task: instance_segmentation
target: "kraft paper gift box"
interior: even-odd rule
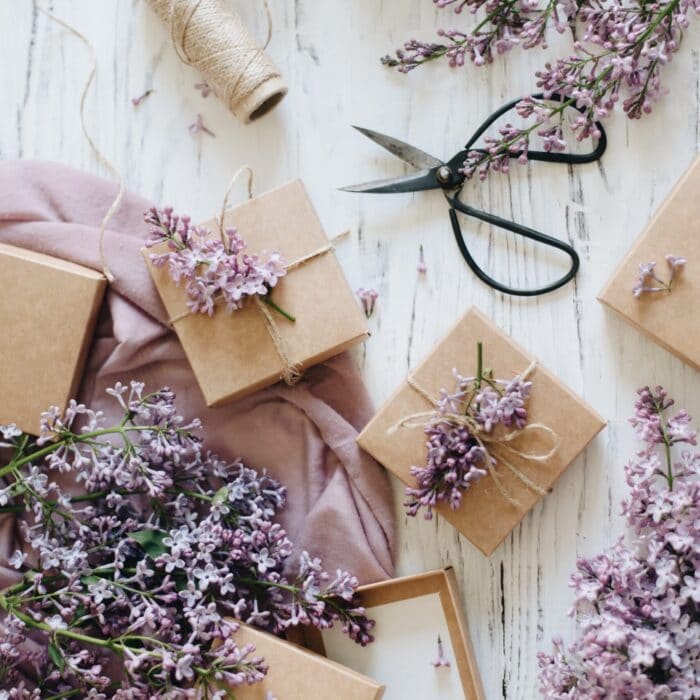
[[[240,647],[251,642],[255,647],[254,656],[262,656],[269,668],[264,680],[251,686],[236,687],[234,691],[236,700],[268,700],[271,696],[277,700],[307,700],[333,698],[340,700],[380,700],[383,696],[384,686],[376,681],[297,645],[248,626],[242,626],[234,636]]]
[[[544,491],[549,491],[564,471],[604,426],[604,421],[577,396],[538,363],[528,379],[534,383],[527,406],[529,423],[547,426],[558,438],[539,430],[523,433],[509,444],[522,452],[543,455],[559,444],[553,455],[543,462],[522,459],[509,453],[509,460],[520,473]],[[483,342],[484,366],[493,370],[494,379],[509,379],[529,368],[533,358],[476,309],[471,308],[423,362],[412,373],[413,381],[436,400],[442,387],[452,392],[455,385],[453,367],[463,376],[475,376],[477,367],[477,341]],[[498,462],[494,469],[508,497],[498,488],[490,473],[464,491],[461,504],[455,511],[442,502],[434,509],[485,554],[490,555],[538,501],[542,496]],[[405,484],[413,487],[417,484],[410,472],[411,465],[423,467],[426,462],[426,438],[422,427],[397,426],[406,416],[431,410],[432,406],[408,381],[404,382],[358,436],[358,443]],[[497,446],[492,452],[498,460]],[[421,510],[416,517],[423,517]]]
[[[700,157],[698,157],[677,184],[599,295],[599,300],[622,316],[626,321],[696,369],[700,369],[700,344],[697,329],[700,323],[700,207]],[[671,292],[646,293],[637,298],[631,293],[638,277],[639,265],[652,261],[656,262],[660,279],[668,280],[669,272],[665,259],[668,254],[687,258],[687,266],[674,281]]]
[[[205,314],[187,314],[187,296],[184,289],[175,285],[168,273],[167,267],[153,267],[150,255],[165,250],[158,247],[142,250],[159,293],[209,406],[216,406],[246,395],[280,380],[285,366],[267,327],[262,313],[253,302],[229,315],[223,307],[217,308],[212,318]],[[294,324],[272,310],[272,316],[292,365],[303,370],[334,356],[365,339],[368,335],[366,320],[331,249],[288,271],[273,290],[272,300],[296,318]],[[294,181],[230,209],[226,214],[225,227],[235,226],[248,245],[247,252],[259,254],[280,252],[288,265],[328,245],[326,235],[301,181]],[[203,225],[218,236],[218,221],[213,220]]]
[[[107,282],[103,275],[90,269],[53,257],[0,243],[0,277],[4,291],[0,298],[0,325],[2,332],[0,343],[0,360],[2,367],[0,378],[0,424],[14,423],[25,432],[35,434],[39,432],[40,414],[54,405],[63,410],[70,399],[75,398]]]
[[[462,606],[454,571],[450,568],[360,587],[358,592],[369,616],[377,621],[373,633],[376,641],[363,648],[355,645],[337,629],[324,630],[314,643],[330,658],[386,684],[384,700],[405,700],[412,698],[435,700],[485,700]],[[435,667],[430,663],[438,657],[438,636],[441,643],[444,658],[451,666]]]

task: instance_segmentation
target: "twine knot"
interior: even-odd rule
[[[557,451],[561,441],[559,435],[548,426],[540,423],[531,423],[503,434],[495,434],[488,430],[473,416],[468,413],[459,413],[441,410],[438,401],[423,387],[419,384],[413,375],[409,373],[407,380],[408,385],[433,407],[430,411],[415,412],[404,417],[388,428],[387,433],[392,434],[402,427],[411,428],[420,427],[424,429],[441,424],[465,427],[482,451],[486,468],[502,496],[515,507],[521,504],[506,488],[496,470],[495,465],[500,464],[507,468],[518,480],[531,490],[541,496],[546,495],[547,491],[531,479],[512,463],[510,458],[515,457],[527,463],[543,463],[549,460]],[[543,433],[552,439],[552,448],[543,451],[518,449],[511,444],[520,437],[537,432]],[[534,361],[516,379],[525,380],[534,372],[536,365]]]

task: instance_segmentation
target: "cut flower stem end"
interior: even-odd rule
[[[292,323],[296,322],[296,317],[286,311],[279,306],[268,296],[263,296],[262,301],[271,308]]]

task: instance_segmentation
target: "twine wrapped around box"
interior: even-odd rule
[[[493,462],[503,464],[520,482],[542,497],[547,494],[547,489],[541,487],[526,475],[505,456],[501,452],[514,456],[531,463],[544,463],[553,457],[559,446],[560,438],[556,432],[546,425],[539,423],[528,424],[524,428],[513,430],[501,435],[493,435],[467,413],[444,412],[438,411],[438,401],[431,396],[430,392],[423,388],[413,375],[409,374],[406,382],[436,410],[410,413],[388,428],[387,433],[391,434],[402,427],[413,428],[417,427],[424,428],[441,423],[466,427],[483,452],[485,465],[496,486],[503,497],[514,505],[519,505],[519,501],[512,496],[499,477]],[[509,444],[521,436],[534,431],[546,433],[553,441],[553,446],[548,450],[539,452],[535,450],[526,451],[517,449]],[[523,380],[527,379],[536,369],[537,364],[534,360],[518,377]]]
[[[292,386],[302,378],[303,373],[297,364],[292,364],[284,339],[280,333],[276,321],[268,307],[258,294],[253,297],[255,306],[263,316],[266,328],[273,342],[278,355],[283,364],[282,378],[287,385]],[[284,265],[285,271],[289,272],[318,257],[333,250],[332,242],[328,243],[309,253],[296,259],[290,263]],[[185,311],[170,318],[170,323],[173,327],[178,322],[183,320],[195,312]]]

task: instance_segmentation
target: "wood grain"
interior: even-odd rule
[[[156,201],[171,203],[202,221],[218,211],[231,172],[245,162],[255,168],[257,192],[301,176],[330,234],[352,228],[352,236],[337,249],[352,286],[374,286],[381,292],[370,341],[356,355],[375,403],[381,403],[468,306],[475,303],[610,422],[608,427],[491,558],[486,558],[445,522],[400,519],[399,573],[405,574],[454,565],[488,699],[536,697],[536,651],[547,648],[554,633],[571,638],[576,623],[565,615],[572,599],[566,583],[578,555],[591,554],[620,534],[619,502],[625,493],[622,466],[636,447],[627,420],[638,385],[662,382],[691,413],[700,416],[700,380],[696,372],[603,309],[594,298],[605,281],[700,146],[700,33],[697,21],[686,35],[684,49],[663,73],[671,94],[647,117],[633,124],[619,114],[608,121],[610,145],[602,163],[573,169],[537,164],[469,187],[469,202],[571,241],[582,255],[582,269],[575,283],[547,297],[524,301],[495,294],[475,280],[457,254],[440,193],[385,197],[351,195],[336,191],[338,186],[401,173],[403,166],[349,129],[355,123],[401,137],[439,156],[452,156],[486,115],[508,99],[532,90],[534,70],[566,49],[567,37],[554,37],[548,51],[516,52],[488,68],[451,71],[442,64],[402,77],[379,66],[378,57],[419,31],[429,37],[437,26],[470,22],[438,12],[430,0],[271,0],[276,25],[269,52],[290,84],[290,94],[276,110],[252,126],[243,126],[212,96],[205,101],[193,87],[199,76],[179,62],[162,27],[143,2],[132,0],[55,0],[52,9],[83,32],[96,47],[99,67],[95,88],[88,101],[88,121],[102,150],[123,174],[129,187]],[[33,9],[29,0],[8,0],[0,5],[3,118],[0,122],[0,157],[55,159],[102,174],[81,135],[78,118],[79,95],[89,66],[84,47]],[[518,242],[505,245],[486,227],[470,226],[469,235],[475,251],[501,277],[513,283],[534,282],[545,257]],[[255,2],[236,2],[251,29],[264,36],[264,19]],[[186,129],[199,112],[217,137],[193,136]],[[422,280],[416,271],[419,243],[425,246],[428,273]],[[129,100],[151,86],[157,91],[135,110]],[[403,499],[397,482],[396,504]]]

